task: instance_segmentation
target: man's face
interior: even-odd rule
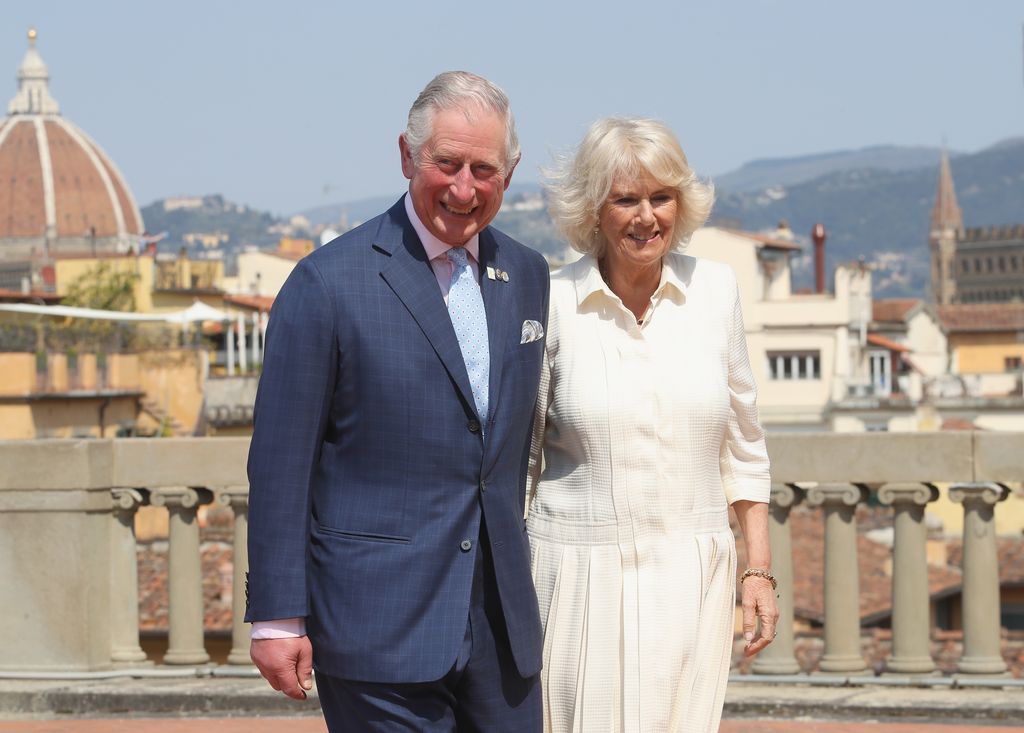
[[[403,173],[410,181],[410,195],[417,215],[430,232],[443,242],[453,246],[461,246],[490,223],[499,210],[504,192],[510,183],[512,172],[505,159],[505,122],[499,115],[489,111],[473,110],[470,121],[462,109],[438,110],[433,116],[432,133],[415,160],[402,135],[399,139]]]

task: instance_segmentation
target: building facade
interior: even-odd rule
[[[998,226],[964,229],[962,209],[958,205],[948,156],[944,150],[940,163],[935,203],[932,211],[929,238],[932,296],[938,305],[966,303],[998,303],[1024,300],[1024,225]]]

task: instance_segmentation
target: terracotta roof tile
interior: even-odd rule
[[[904,353],[908,353],[912,350],[908,347],[878,334],[870,333],[866,337],[867,343],[894,351]]]
[[[986,303],[945,305],[937,307],[940,324],[948,332],[974,332],[1017,331],[1024,330],[1024,303],[1016,302],[1012,303]]]
[[[908,314],[917,304],[921,303],[921,299],[908,298],[903,299],[880,299],[872,301],[872,320],[878,322],[903,322]]]
[[[753,240],[763,245],[771,248],[796,251],[802,251],[803,248],[798,244],[791,241],[779,239],[763,234],[736,229],[723,227],[722,230],[738,236]]]
[[[239,294],[235,295],[225,295],[224,300],[225,304],[229,304],[264,312],[269,312],[275,300],[274,296],[263,296]]]

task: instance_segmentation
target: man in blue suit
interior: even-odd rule
[[[311,667],[315,667],[318,693],[330,731],[541,731],[541,629],[523,519],[525,473],[547,314],[549,271],[542,257],[488,225],[497,213],[520,154],[507,96],[489,81],[467,72],[446,72],[429,83],[413,105],[398,147],[410,192],[387,211],[302,259],[280,292],[271,314],[249,458],[250,514],[246,620],[254,622],[251,657],[274,688],[300,700],[311,687]]]

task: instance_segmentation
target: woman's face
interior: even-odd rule
[[[638,178],[617,176],[614,180],[609,196],[599,212],[599,225],[607,243],[605,254],[609,268],[644,269],[659,264],[673,243],[673,231],[679,205],[675,188],[663,185],[647,172]]]

